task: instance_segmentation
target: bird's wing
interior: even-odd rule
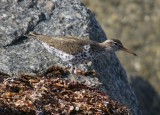
[[[79,53],[83,52],[83,46],[88,44],[89,43],[85,40],[71,37],[52,37],[52,39],[50,39],[50,46],[53,46],[55,48],[63,51],[70,54],[75,55]]]
[[[91,44],[95,44],[95,42],[88,39],[73,37],[50,37],[43,35],[35,34],[31,33],[33,34],[29,34],[35,37],[37,39],[44,42],[53,47],[69,54],[75,55],[81,52],[83,52],[85,44],[86,45]]]

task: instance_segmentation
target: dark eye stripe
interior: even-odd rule
[[[116,42],[113,43],[116,45],[121,45]]]

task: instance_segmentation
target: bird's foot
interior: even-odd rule
[[[54,77],[52,76],[58,77],[62,77],[60,76],[71,74],[85,76],[89,76],[98,77],[98,74],[93,70],[89,71],[85,71],[77,68],[76,67],[72,68],[65,68],[57,66],[53,66],[49,68],[48,68],[46,72],[44,74],[48,77]]]

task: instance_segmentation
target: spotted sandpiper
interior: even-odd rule
[[[79,64],[86,63],[97,58],[98,56],[102,55],[107,52],[117,51],[122,50],[134,55],[134,56],[138,56],[135,53],[128,49],[124,47],[120,40],[116,39],[110,39],[105,41],[101,43],[87,39],[80,38],[74,37],[49,37],[49,36],[32,33],[30,33],[29,36],[32,36],[40,41],[43,45],[51,54],[55,54],[58,57],[63,61],[66,62],[71,65],[71,72],[73,69],[73,67],[75,67]]]

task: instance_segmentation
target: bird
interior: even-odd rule
[[[70,71],[72,73],[76,73],[77,67],[79,64],[83,64],[88,62],[94,60],[101,55],[103,55],[107,52],[124,51],[129,53],[135,56],[137,56],[137,54],[130,50],[124,47],[121,41],[117,39],[108,39],[101,43],[88,39],[81,38],[73,36],[68,36],[70,37],[65,36],[61,36],[55,37],[43,35],[32,32],[31,31],[28,35],[29,37],[31,36],[40,41],[46,50],[50,53],[57,56],[58,57],[63,61],[68,63],[68,66],[69,64],[71,68]]]

